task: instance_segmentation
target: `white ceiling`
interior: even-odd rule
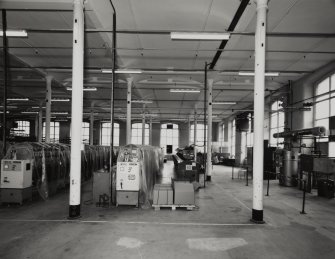
[[[171,41],[168,31],[223,31],[227,30],[240,4],[240,0],[113,0],[117,15],[117,31],[137,31],[137,33],[117,33],[117,67],[122,68],[134,68],[146,70],[186,70],[194,73],[151,73],[119,75],[115,93],[116,116],[125,115],[127,78],[133,77],[133,98],[153,100],[155,102],[146,105],[145,111],[149,113],[158,113],[156,120],[186,119],[193,116],[195,107],[199,109],[198,114],[202,114],[204,94],[204,72],[205,62],[211,63],[221,42],[187,41]],[[31,101],[23,103],[8,103],[19,108],[11,108],[9,116],[19,115],[21,111],[30,111],[32,106],[43,105],[45,97],[45,73],[54,76],[53,87],[53,97],[71,97],[71,93],[65,89],[71,84],[72,47],[72,32],[52,32],[51,30],[72,29],[72,0],[1,0],[0,7],[7,9],[7,23],[9,29],[27,29],[29,38],[10,38],[8,42],[10,57],[10,73],[9,96],[29,97]],[[267,36],[266,71],[281,71],[280,77],[266,78],[266,89],[276,90],[287,84],[289,80],[296,80],[335,59],[335,37],[309,36],[299,37],[298,33],[335,33],[335,0],[273,0],[269,2],[268,21],[268,33],[292,33],[286,36]],[[254,37],[250,35],[236,35],[232,34],[213,71],[209,73],[209,78],[214,79],[214,101],[236,101],[237,105],[218,105],[213,107],[213,114],[219,116],[214,120],[219,121],[233,115],[240,109],[251,109],[253,101],[253,78],[238,76],[238,71],[254,70]],[[85,34],[85,85],[97,87],[97,92],[84,92],[84,112],[95,111],[98,118],[109,118],[111,75],[101,73],[101,68],[112,68],[112,33],[99,32]],[[85,29],[111,30],[113,12],[109,0],[87,0],[85,4]],[[235,32],[254,32],[256,13],[255,3],[251,0],[236,26]],[[169,88],[201,88],[201,94],[190,94],[170,93]],[[52,111],[70,111],[70,103],[53,103]],[[133,104],[133,114],[142,114],[143,104]],[[143,33],[155,30],[155,34]]]

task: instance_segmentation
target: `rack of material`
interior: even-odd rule
[[[26,200],[32,200],[32,165],[30,160],[7,160],[3,159],[1,162],[1,181],[0,186],[1,196],[1,203],[17,203],[22,204]]]
[[[39,194],[43,199],[47,199],[52,195],[56,194],[60,190],[69,185],[70,165],[70,146],[65,144],[57,143],[27,142],[12,144],[8,149],[4,159],[11,160],[31,160],[32,170],[32,183],[33,191],[37,190]],[[82,151],[81,156],[81,177],[82,181],[90,180],[94,171],[109,168],[110,147],[100,146],[92,146],[86,145]],[[115,153],[118,150],[114,150]]]

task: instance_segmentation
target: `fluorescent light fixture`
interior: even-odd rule
[[[24,30],[6,30],[6,36],[9,37],[26,37],[28,36],[26,31]],[[0,37],[3,37],[3,30],[0,30]]]
[[[170,89],[170,92],[173,93],[200,93],[200,90],[198,89]]]
[[[57,119],[54,121],[61,122],[67,122],[69,120],[65,119]]]
[[[52,98],[51,101],[54,102],[68,102],[71,100],[68,98]]]
[[[0,111],[0,114],[3,114],[4,112],[5,111]],[[10,111],[5,112],[8,114],[9,112]]]
[[[118,74],[141,74],[142,72],[142,70],[136,69],[119,69],[115,70],[115,73]],[[102,69],[101,72],[104,73],[112,73],[112,69]]]
[[[36,114],[39,112],[35,111],[23,111],[20,113],[25,114]]]
[[[253,72],[244,72],[242,71],[238,73],[238,75],[243,76],[253,76],[256,74]],[[279,72],[267,72],[266,71],[265,76],[270,76],[268,77],[274,76],[272,77],[279,76]]]
[[[41,109],[39,108],[45,109],[46,107],[45,106],[41,107],[37,106],[33,106],[32,109]]]
[[[83,115],[91,115],[91,112],[83,112]],[[99,115],[99,113],[95,112],[94,111],[93,115]]]
[[[133,100],[130,102],[135,103],[150,104],[154,102],[151,100]]]
[[[7,98],[7,101],[29,101],[29,99],[27,98]]]
[[[83,88],[83,91],[97,91],[97,88],[95,87],[92,87],[88,88]],[[68,91],[72,91],[72,87],[68,87],[66,88]]]
[[[19,108],[17,106],[9,105],[7,105],[7,109],[14,109]],[[4,106],[0,106],[0,108],[4,108]]]
[[[146,116],[153,117],[157,117],[159,115],[157,114],[145,114]]]
[[[214,102],[211,104],[216,105],[233,105],[237,103],[235,102]]]
[[[56,115],[68,115],[68,112],[51,112],[51,114]]]
[[[215,33],[197,32],[171,32],[171,34],[170,35],[172,40],[229,40],[230,36],[230,33]]]

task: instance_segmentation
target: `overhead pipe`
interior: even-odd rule
[[[2,138],[3,140],[3,150],[2,150],[4,157],[6,153],[6,147],[7,131],[6,133],[7,127],[7,95],[8,75],[8,51],[7,42],[8,44],[6,32],[7,28],[7,23],[6,10],[2,10],[2,20],[3,40],[3,64],[4,68],[3,70],[4,78],[3,83],[4,81],[4,87],[3,91],[4,95],[3,106],[4,107],[3,114]]]
[[[291,131],[286,131],[278,133],[273,134],[273,137],[276,138],[293,138],[298,136],[309,135],[317,136],[321,136],[325,135],[326,130],[325,127],[321,126],[322,127],[316,127],[304,129],[295,130]]]

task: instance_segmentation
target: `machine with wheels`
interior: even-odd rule
[[[32,200],[32,165],[30,160],[7,160],[3,159],[1,162],[1,181],[0,185],[1,197],[1,203],[17,203],[22,204],[24,200]]]

